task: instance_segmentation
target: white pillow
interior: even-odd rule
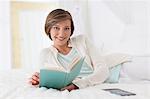
[[[126,78],[140,80],[149,80],[150,82],[150,55],[149,57],[147,56],[134,56],[131,62],[124,63],[122,66],[120,74],[120,78]]]

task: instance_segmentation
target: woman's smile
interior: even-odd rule
[[[56,37],[57,40],[62,41],[66,39],[63,37]]]

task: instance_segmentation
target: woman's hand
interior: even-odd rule
[[[37,72],[35,72],[32,76],[29,81],[30,84],[34,85],[38,85],[39,83],[39,73]]]
[[[69,85],[61,89],[61,91],[66,90],[70,91],[69,92],[73,90],[79,89],[76,85],[72,84]]]

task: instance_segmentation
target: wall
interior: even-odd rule
[[[11,40],[10,25],[10,11],[9,13],[10,9],[9,10],[10,6],[10,5],[8,0],[3,0],[5,1],[0,1],[0,69],[10,69],[11,65]]]
[[[90,15],[92,31],[91,33],[96,46],[98,43],[99,42],[104,42],[104,49],[107,49],[107,51],[112,52],[121,52],[130,54],[135,55],[145,55],[150,54],[149,50],[150,48],[150,38],[149,25],[149,21],[150,13],[149,15],[150,10],[149,7],[150,3],[146,0],[105,0],[107,1],[103,0],[99,1],[97,0],[95,1],[91,1],[89,2],[90,10],[89,9]]]

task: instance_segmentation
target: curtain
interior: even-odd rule
[[[118,52],[130,54],[135,55],[146,55],[150,54],[149,52],[150,46],[149,19],[150,15],[149,2],[145,0],[141,1],[131,0],[109,0],[93,1],[89,0],[90,17],[91,23],[91,35],[93,36],[93,40],[95,45],[100,48],[102,46],[99,46],[99,42],[103,42],[104,44],[103,49],[108,53],[114,52]]]

